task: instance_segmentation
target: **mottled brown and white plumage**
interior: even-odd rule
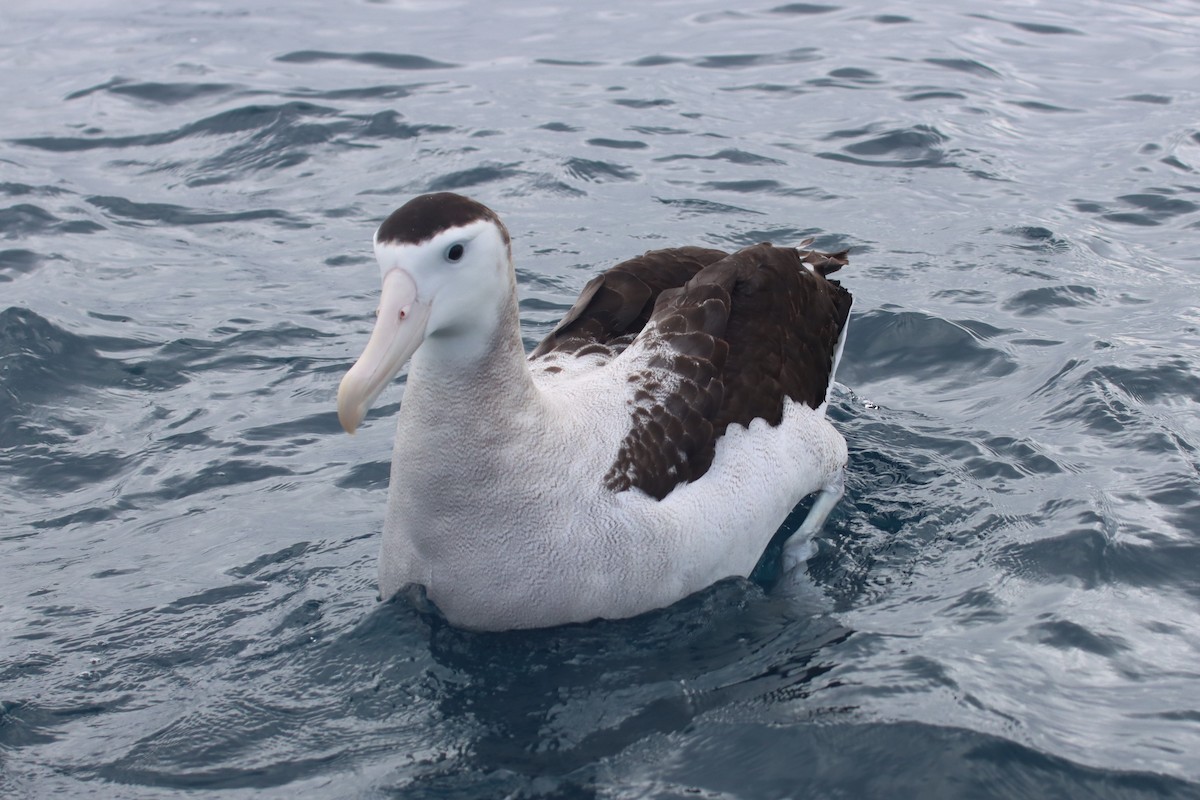
[[[789,548],[792,567],[841,494],[847,447],[824,414],[845,334],[852,296],[828,276],[846,263],[845,252],[831,255],[762,243],[730,254],[697,246],[653,251],[617,265],[593,279],[553,332],[527,357],[522,348],[508,231],[492,210],[463,196],[442,193],[417,197],[388,217],[374,239],[384,283],[379,319],[366,350],[339,389],[339,417],[352,432],[380,391],[412,357],[398,424],[380,564],[380,594],[386,598],[408,585],[419,585],[453,624],[480,629],[533,627],[633,615],[669,604],[724,577],[748,575],[784,518],[805,495],[821,492]]]

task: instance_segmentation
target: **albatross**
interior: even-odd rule
[[[825,417],[830,390],[845,338],[852,295],[828,276],[847,263],[846,252],[830,254],[762,243],[733,252],[691,246],[645,252],[594,277],[556,327],[528,356],[522,343],[510,233],[494,211],[473,199],[446,192],[417,196],[389,215],[373,238],[383,284],[376,321],[365,350],[339,384],[338,420],[352,434],[384,388],[409,363],[394,445],[378,575],[381,600],[417,586],[453,626],[479,630],[532,628],[636,615],[667,606],[724,578],[749,575],[786,517],[806,496],[816,493],[811,510],[785,547],[784,568],[797,569],[809,555],[808,543],[841,497],[847,458],[846,442]]]

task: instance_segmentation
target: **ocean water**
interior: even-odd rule
[[[1200,14],[1188,0],[917,3],[544,2],[218,2],[6,0],[0,12],[0,728],[2,797],[824,797],[1200,797],[1200,50]],[[852,249],[842,280],[858,298],[831,412],[851,447],[851,480],[799,587],[732,580],[643,618],[524,633],[466,634],[405,602],[378,603],[374,583],[398,385],[353,439],[340,432],[333,407],[338,380],[366,343],[379,283],[369,244],[375,225],[413,194],[446,188],[494,206],[513,232],[527,343],[545,334],[593,272],[644,249],[689,243],[731,248],[766,239]]]

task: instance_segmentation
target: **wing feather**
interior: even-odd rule
[[[718,440],[730,424],[746,425],[760,417],[774,427],[781,423],[785,399],[802,402],[815,409],[825,402],[838,342],[853,300],[847,290],[825,277],[847,263],[846,253],[826,254],[763,244],[744,249],[702,268],[684,285],[660,292],[645,327],[620,362],[639,365],[628,379],[638,385],[630,398],[631,425],[604,483],[616,492],[636,487],[661,500],[681,483],[700,478],[711,465]]]
[[[622,351],[642,330],[649,318],[658,297],[665,290],[683,285],[704,267],[727,256],[723,251],[696,247],[684,247],[652,251],[618,264],[588,282],[575,303],[551,333],[541,341],[529,356],[535,360],[552,354],[573,355],[590,346],[606,347],[614,355]]]

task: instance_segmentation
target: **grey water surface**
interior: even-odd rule
[[[1200,797],[1200,8],[1188,0],[877,3],[606,2],[411,2],[6,0],[0,11],[0,613],[0,797],[185,797]],[[377,603],[374,580],[399,384],[388,392],[355,438],[341,433],[334,412],[336,384],[366,342],[379,285],[369,238],[386,214],[418,192],[463,191],[496,208],[513,232],[526,342],[544,336],[594,271],[649,248],[690,243],[729,248],[767,240],[852,249],[842,280],[858,298],[831,414],[849,441],[852,476],[800,586],[733,580],[642,618],[521,634],[466,634],[406,602]]]

